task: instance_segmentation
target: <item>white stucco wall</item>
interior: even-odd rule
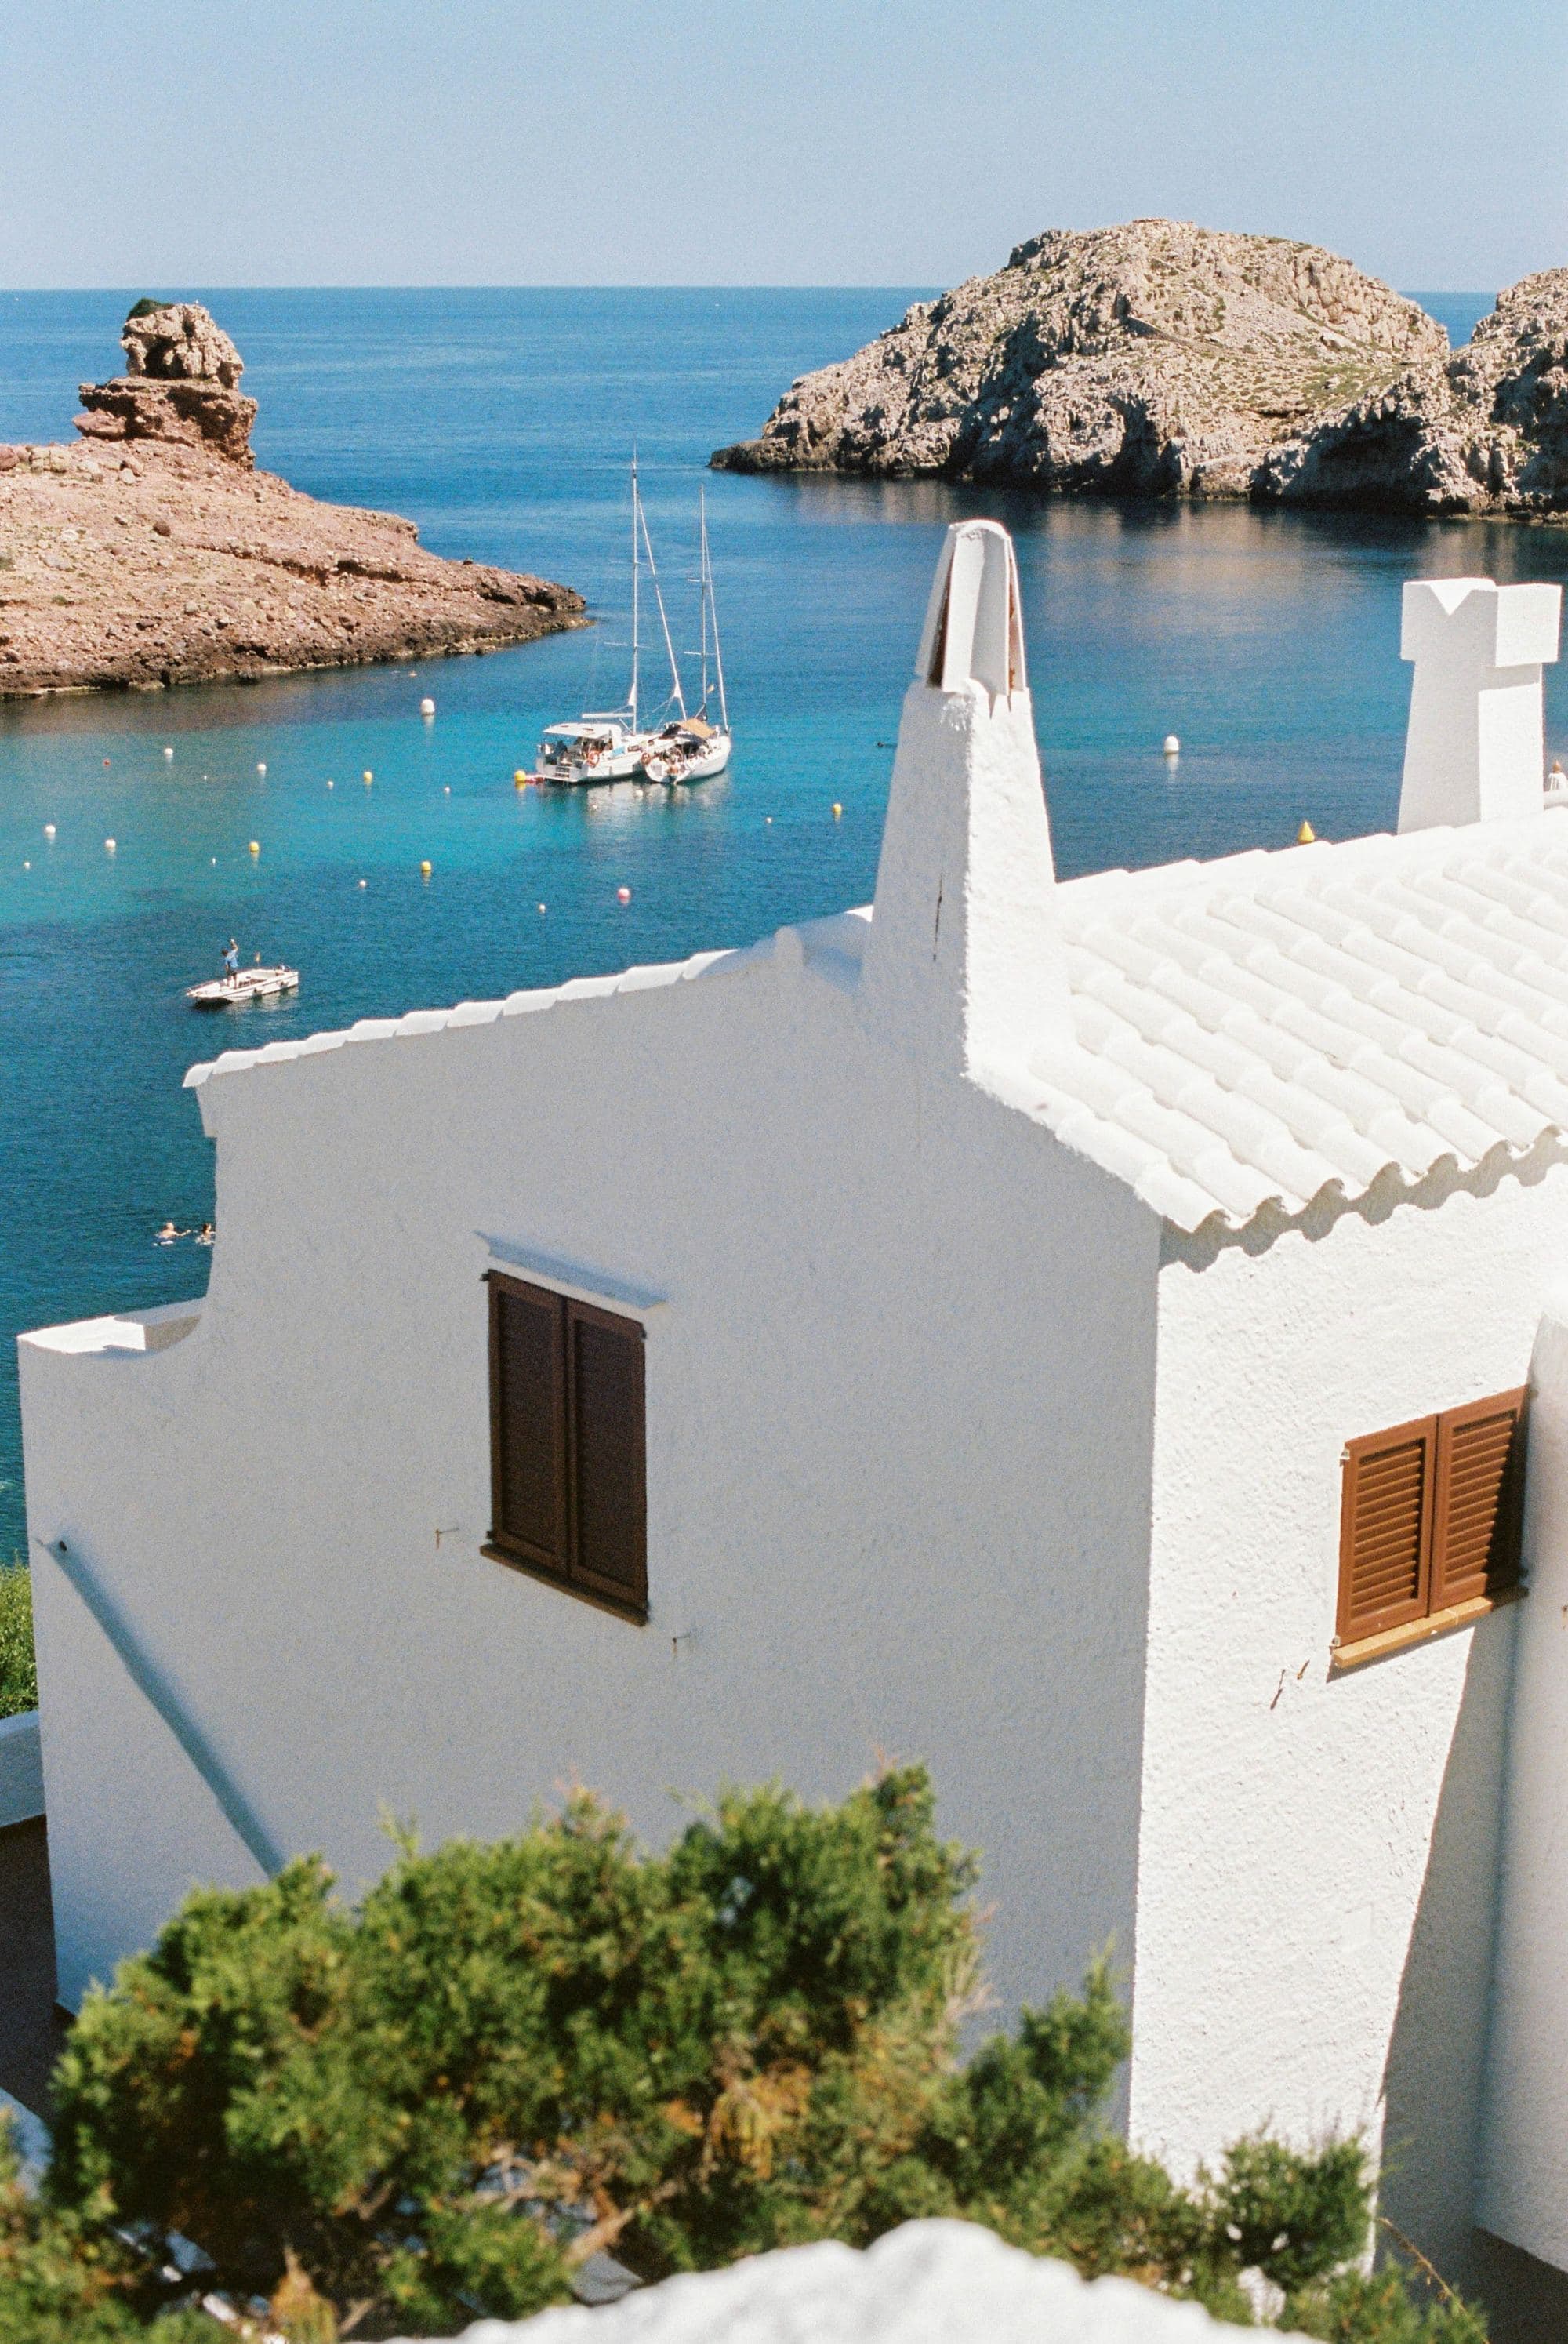
[[[1228,1244],[1201,1268],[1173,1257],[1161,1270],[1132,2123],[1145,2143],[1190,2161],[1250,2127],[1272,2124],[1297,2137],[1360,2127],[1389,2154],[1383,2204],[1452,2278],[1466,2268],[1489,1993],[1503,1746],[1513,1635],[1534,1597],[1461,1632],[1332,1678],[1342,1446],[1347,1439],[1524,1382],[1543,1294],[1568,1264],[1568,1167],[1538,1162],[1440,1204],[1378,1206],[1280,1236],[1265,1251]]]
[[[426,1839],[506,1833],[574,1777],[599,1788],[656,1839],[682,1819],[669,1794],[778,1775],[810,1797],[842,1793],[885,1752],[930,1762],[945,1830],[985,1850],[994,1973],[1005,2004],[1071,1979],[1109,1934],[1131,1951],[1158,1226],[1123,1187],[967,1083],[935,1076],[862,1026],[834,952],[812,964],[791,931],[780,945],[679,983],[534,1009],[522,996],[492,1022],[364,1042],[209,1079],[200,1096],[217,1144],[217,1227],[209,1296],[192,1330],[156,1349],[119,1321],[22,1343],[29,1527],[115,1606],[148,1676],[278,1850],[322,1848],[352,1887],[385,1863],[378,1809],[415,1817]],[[548,1254],[666,1298],[648,1315],[650,1625],[638,1631],[479,1557],[489,1509],[485,1268],[489,1239]],[[243,1881],[259,1869],[62,1566],[35,1547],[46,1765],[63,1998],[148,1937],[195,1876]]]
[[[1549,1296],[1533,1359],[1526,1528],[1532,1592],[1520,1622],[1509,1754],[1494,2006],[1479,2207],[1487,2228],[1560,2270],[1568,2270],[1568,2012],[1563,1995],[1563,1946],[1568,1935],[1568,1284]]]

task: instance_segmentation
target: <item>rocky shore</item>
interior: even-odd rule
[[[248,442],[256,404],[236,389],[243,364],[231,340],[197,305],[141,305],[126,322],[126,374],[109,382],[84,387],[75,444],[0,448],[0,697],[111,687],[154,688],[183,682],[490,650],[585,622],[582,597],[544,579],[437,557],[421,550],[411,521],[317,501],[255,467]]]
[[[1062,493],[1207,498],[1443,514],[1547,516],[1568,510],[1568,270],[1547,270],[1509,289],[1462,351],[1419,306],[1321,248],[1153,219],[1091,232],[1050,231],[1015,248],[1004,268],[911,308],[899,324],[853,357],[797,380],[754,440],[715,451],[714,467],[749,472],[826,470],[883,477],[943,477]]]

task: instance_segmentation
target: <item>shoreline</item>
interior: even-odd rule
[[[89,441],[0,447],[0,702],[21,702],[116,691],[156,692],[188,683],[256,681],[312,672],[479,654],[591,623],[579,593],[548,579],[435,555],[419,547],[416,525],[397,516],[316,500],[271,473],[246,469],[204,449],[140,440],[114,446]]]

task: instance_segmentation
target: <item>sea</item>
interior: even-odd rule
[[[993,514],[1018,538],[1034,702],[1060,874],[1286,844],[1305,819],[1326,839],[1385,828],[1395,815],[1408,681],[1398,656],[1400,582],[1420,573],[1561,579],[1568,570],[1568,532],[1546,529],[1035,500],[941,485],[709,475],[710,450],[754,432],[793,378],[855,350],[931,288],[277,290],[135,287],[103,292],[0,293],[0,442],[70,438],[75,384],[116,371],[120,321],[144,291],[204,299],[245,354],[258,462],[316,496],[406,514],[435,551],[545,573],[587,594],[592,627],[481,657],[156,692],[0,703],[0,1561],[25,1548],[14,1336],[27,1328],[200,1295],[213,1258],[193,1234],[159,1246],[162,1224],[196,1233],[214,1217],[213,1157],[183,1073],[216,1051],[732,944],[870,897],[899,712],[943,527],[958,516]],[[698,496],[705,487],[736,755],[725,776],[682,792],[516,790],[545,724],[624,697],[628,662],[628,467],[634,447],[678,649],[695,649]],[[206,1020],[185,1001],[234,934],[244,954],[300,969],[297,997]],[[1460,343],[1492,297],[1421,295]],[[1568,743],[1568,683],[1550,673],[1552,746]]]

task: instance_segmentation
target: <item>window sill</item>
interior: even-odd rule
[[[1529,1592],[1525,1586],[1518,1585],[1493,1595],[1475,1598],[1441,1612],[1351,1643],[1336,1643],[1331,1653],[1330,1676],[1344,1673],[1385,1656],[1464,1629],[1494,1611],[1518,1601]]]
[[[647,1626],[648,1614],[646,1607],[620,1601],[608,1595],[568,1581],[516,1553],[487,1541],[480,1545],[480,1554],[529,1578],[552,1590],[636,1626]]]

